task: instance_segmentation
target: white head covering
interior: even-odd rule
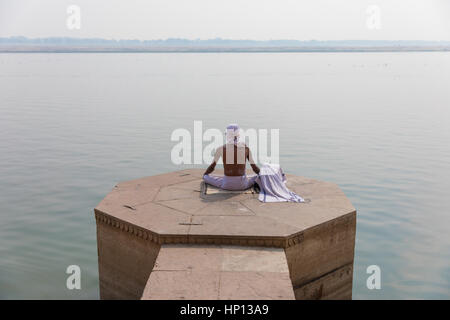
[[[229,144],[237,144],[241,142],[240,139],[240,129],[238,125],[236,124],[229,124],[226,129],[226,143]]]

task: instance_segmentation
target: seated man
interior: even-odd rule
[[[226,144],[216,150],[213,162],[210,165],[205,172],[203,178],[205,182],[214,186],[227,190],[245,190],[251,187],[255,182],[258,176],[246,177],[246,161],[248,160],[253,170],[257,174],[259,174],[260,170],[253,160],[250,150],[245,144],[239,141],[240,134],[238,125],[228,125],[226,133]],[[224,170],[224,176],[218,176],[210,175],[214,170],[217,163],[221,156],[223,158]]]

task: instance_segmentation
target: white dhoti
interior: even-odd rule
[[[216,187],[226,190],[245,190],[253,186],[257,177],[256,175],[249,177],[245,175],[241,176],[224,176],[208,175],[204,175],[203,178],[205,182]]]

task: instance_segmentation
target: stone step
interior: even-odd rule
[[[145,287],[142,299],[159,300],[207,300],[211,299],[228,300],[252,299],[257,300],[272,299],[295,299],[284,250],[279,248],[228,246],[182,245],[162,245],[152,271]]]

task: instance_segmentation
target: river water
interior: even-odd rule
[[[0,291],[0,298],[7,299],[99,299],[94,207],[117,182],[189,167],[171,163],[170,152],[175,143],[169,139],[174,129],[184,128],[192,132],[195,119],[203,122],[203,129],[216,128],[223,130],[226,124],[238,122],[244,128],[280,129],[280,162],[286,172],[338,183],[358,211],[353,294],[354,299],[450,298],[450,113],[450,52],[421,53],[132,53],[0,54]],[[66,269],[70,264],[81,267],[81,290],[68,290]],[[381,269],[381,290],[368,290],[366,268],[375,264]]]

